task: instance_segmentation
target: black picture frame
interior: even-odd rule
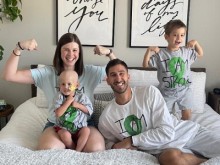
[[[61,36],[66,33],[69,32],[77,34],[83,46],[91,46],[100,45],[108,47],[114,47],[114,33],[115,11],[115,0],[110,0],[88,1],[82,1],[74,0],[76,1],[62,0],[56,0],[57,32],[57,42]]]
[[[136,47],[145,48],[151,46],[167,47],[167,43],[164,37],[164,25],[169,21],[173,19],[179,19],[183,21],[187,27],[188,29],[188,22],[190,2],[189,0],[177,0],[173,1],[155,0],[154,1],[150,0],[146,1],[147,0],[131,0],[131,10],[130,31],[130,36],[129,47]],[[186,34],[185,40],[182,44],[186,44],[188,35],[188,31]]]

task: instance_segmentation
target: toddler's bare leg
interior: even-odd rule
[[[81,152],[85,146],[87,142],[90,132],[90,129],[88,127],[84,127],[80,129],[77,142],[76,151],[77,151]]]

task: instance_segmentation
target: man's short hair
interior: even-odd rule
[[[114,60],[110,60],[107,65],[105,71],[106,71],[106,75],[108,75],[109,69],[114,66],[119,64],[124,66],[128,72],[128,67],[126,63],[123,61],[119,59],[112,59]]]

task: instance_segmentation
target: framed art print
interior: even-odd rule
[[[57,12],[57,40],[64,34],[68,32],[76,34],[79,38],[83,46],[93,46],[97,45],[110,46],[114,46],[114,26],[115,4],[115,0],[94,0],[96,1],[89,0],[85,1],[79,0],[56,0]]]
[[[131,0],[131,10],[130,33],[130,47],[144,47],[153,46],[166,47],[167,43],[164,37],[164,25],[169,21],[175,19],[180,19],[188,27],[189,0],[174,0],[170,1],[158,0]],[[187,33],[185,39],[184,45],[186,43],[187,39]]]

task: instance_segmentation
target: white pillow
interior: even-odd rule
[[[36,105],[41,108],[48,108],[49,105],[46,97],[43,91],[38,87],[37,88],[37,92],[36,101]],[[46,65],[40,64],[38,64],[38,68],[44,67]]]
[[[47,120],[48,113],[48,109],[42,108],[38,108],[35,103],[35,98],[31,98],[26,101],[17,107],[6,126],[0,131],[0,142],[3,143],[8,143],[13,144],[27,148],[32,150],[36,150],[38,143],[39,137],[41,134]]]
[[[132,69],[129,69],[130,79],[130,85],[131,87],[138,86],[149,86],[151,85],[158,86],[159,82],[157,78],[157,71],[148,71]]]
[[[193,96],[193,100],[194,104],[193,106],[192,113],[202,113],[204,112],[204,108],[206,100],[205,88],[206,82],[206,73],[204,72],[195,72],[191,71],[192,82]]]
[[[192,111],[192,113],[203,113],[204,111],[204,106],[206,99],[205,93],[206,73],[204,72],[195,72],[191,71],[192,82],[193,96],[194,103]],[[130,79],[130,83],[131,87],[136,86],[147,86],[151,85],[158,86],[159,83],[157,79],[157,71],[147,71],[143,70],[129,69]],[[112,92],[112,90],[106,81],[102,81],[102,83],[96,87],[98,88],[95,89],[95,93],[108,93]]]

